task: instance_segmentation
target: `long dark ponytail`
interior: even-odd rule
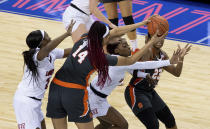
[[[42,34],[40,30],[35,30],[37,31],[33,31],[30,33],[29,34],[26,39],[27,47],[28,45],[29,49],[28,51],[24,51],[22,54],[24,59],[24,65],[26,65],[32,74],[32,76],[35,80],[36,82],[39,75],[37,69],[37,64],[34,62],[33,57],[36,51],[36,49],[40,44],[40,43],[43,39],[43,38]]]
[[[103,87],[107,79],[111,80],[108,73],[108,63],[105,56],[102,43],[103,41],[103,36],[106,32],[106,26],[98,21],[95,21],[91,27],[88,34],[88,57],[91,62],[92,65],[97,69],[98,73],[98,80],[97,85]]]

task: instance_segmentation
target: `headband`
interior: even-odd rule
[[[106,25],[106,31],[104,35],[103,36],[104,39],[109,33],[109,29]]]
[[[40,31],[42,36],[42,40],[40,40],[43,41],[45,35],[44,30],[38,30]],[[40,41],[40,43],[38,46],[39,48],[41,44],[41,43]]]
[[[40,31],[42,35],[42,40],[43,40],[45,35],[44,30],[40,30]]]

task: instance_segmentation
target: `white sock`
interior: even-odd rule
[[[130,40],[131,45],[132,49],[132,51],[135,51],[138,47],[137,43],[137,39],[133,40]]]

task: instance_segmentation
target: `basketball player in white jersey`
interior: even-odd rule
[[[54,60],[66,57],[71,53],[71,48],[65,49],[57,49],[56,47],[66,38],[71,35],[72,27],[75,22],[71,21],[70,25],[66,32],[60,36],[52,40],[45,31],[41,30],[32,31],[26,38],[26,42],[30,50],[23,52],[24,62],[25,66],[24,68],[24,72],[22,80],[19,84],[14,97],[13,104],[18,125],[18,129],[46,129],[46,127],[43,114],[41,110],[41,106],[42,104],[41,100],[44,98],[44,94],[48,86],[48,84],[54,71]]]
[[[69,7],[67,7],[63,15],[63,22],[66,29],[67,29],[72,19],[76,21],[76,23],[73,27],[72,32],[72,38],[74,43],[78,41],[80,39],[81,35],[88,32],[90,28],[90,27],[94,21],[94,19],[89,15],[93,15],[92,14],[96,17],[101,21],[107,24],[112,28],[116,28],[116,26],[109,21],[100,11],[97,7],[98,3],[98,0],[72,0]]]
[[[110,95],[113,90],[124,80],[126,70],[127,71],[137,69],[150,69],[162,67],[177,63],[179,55],[179,51],[176,51],[170,61],[168,60],[160,61],[156,61],[138,62],[132,65],[128,66],[110,66],[109,69],[109,75],[111,79],[111,81],[107,80],[103,88],[97,85],[98,76],[95,77],[91,83],[89,89],[89,100],[91,111],[93,115],[94,119],[95,118],[97,117],[100,122],[101,123],[94,128],[99,129],[113,129],[111,128],[118,129],[127,129],[128,127],[127,121],[124,118],[116,109],[109,105],[109,104],[106,99],[108,95]],[[107,50],[109,54],[119,55],[121,56],[128,57],[131,53],[130,47],[128,45],[125,39],[118,37],[113,39],[107,47]],[[148,74],[141,74],[139,73],[138,77],[144,77]]]

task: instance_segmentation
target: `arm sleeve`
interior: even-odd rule
[[[51,52],[55,55],[56,59],[60,59],[63,58],[64,54],[64,49],[57,48],[55,49]]]
[[[130,69],[153,69],[162,67],[170,65],[170,61],[168,60],[164,60],[162,61],[152,61],[140,62],[136,62],[135,64],[127,66],[129,70]]]
[[[114,56],[108,55],[107,54],[105,55],[108,62],[109,66],[115,66],[117,64],[118,60],[117,56]]]

